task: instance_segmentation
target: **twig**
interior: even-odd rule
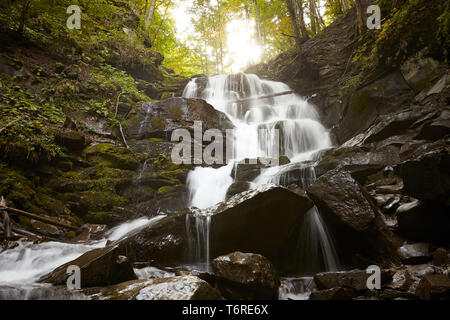
[[[124,91],[121,91],[118,96],[117,99],[115,111],[115,116],[113,117],[117,117],[118,109],[119,102],[121,95],[125,93]]]
[[[130,148],[126,141],[123,131],[122,126],[120,121],[119,123],[119,128],[123,142],[126,148],[128,149]]]

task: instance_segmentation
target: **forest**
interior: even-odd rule
[[[2,0],[0,10],[0,300],[219,300],[319,300],[448,301],[450,297],[450,54],[450,1],[442,0]],[[220,313],[211,306],[185,304],[182,309],[192,315]],[[270,303],[257,310],[276,315]]]

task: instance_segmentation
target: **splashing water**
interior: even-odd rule
[[[235,75],[220,75],[209,77],[206,87],[201,90],[195,78],[186,87],[183,94],[185,98],[203,98],[216,109],[226,114],[234,125],[232,141],[234,141],[233,150],[234,160],[220,168],[197,167],[189,173],[187,182],[190,194],[190,205],[201,209],[205,209],[225,200],[227,190],[234,180],[230,173],[238,161],[247,158],[274,158],[284,154],[292,161],[288,165],[265,168],[251,184],[251,188],[270,183],[287,186],[294,183],[305,189],[316,180],[314,166],[300,164],[313,160],[318,151],[332,146],[329,133],[320,122],[316,109],[306,100],[295,94],[289,94],[263,99],[256,98],[291,91],[288,86],[280,82],[262,80],[251,74],[237,74]],[[296,253],[296,259],[299,263],[299,273],[311,275],[315,272],[337,270],[338,266],[338,259],[328,231],[319,212],[315,206],[305,216],[299,235],[299,247]],[[197,249],[194,255],[204,263],[209,261],[209,251],[209,224],[196,215],[196,232],[197,237],[191,247]],[[199,252],[204,252],[203,256],[199,258]],[[204,249],[200,249],[200,244],[204,244]],[[187,227],[191,224],[187,220]]]
[[[37,281],[40,277],[52,271],[56,268],[68,262],[77,258],[86,252],[96,248],[104,247],[108,241],[117,241],[155,223],[165,216],[157,216],[152,218],[148,218],[144,217],[124,223],[110,230],[104,239],[87,244],[73,243],[73,244],[57,242],[46,242],[38,244],[34,244],[30,242],[19,243],[17,247],[0,253],[0,286],[19,285],[30,285]]]

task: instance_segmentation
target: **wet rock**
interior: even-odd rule
[[[450,218],[448,214],[448,210],[442,206],[428,203],[424,203],[415,199],[414,201],[403,204],[397,209],[395,214],[397,218],[398,224],[397,232],[403,236],[411,240],[436,243],[448,243],[450,236]]]
[[[421,140],[430,140],[434,141],[444,137],[450,134],[450,111],[448,110],[443,111],[438,118],[429,123],[424,125],[419,133],[414,139]]]
[[[72,130],[68,129],[59,129],[54,131],[54,139],[57,144],[65,147],[72,152],[80,152],[88,145],[89,141],[85,136],[85,135],[77,131]]]
[[[448,196],[450,193],[450,171],[447,169],[450,168],[450,147],[447,146],[439,151],[436,151],[425,154],[418,159],[405,162],[401,167],[402,176],[407,194],[418,199],[425,201],[436,202],[446,206],[450,207],[450,197]]]
[[[420,281],[416,289],[415,294],[425,300],[448,299],[450,298],[450,278],[445,275],[441,274],[436,274],[432,275],[427,275],[423,277]]]
[[[235,181],[240,181],[249,182],[253,181],[256,177],[260,175],[261,171],[265,166],[264,164],[258,163],[257,159],[245,159],[244,162],[246,163],[241,163],[241,162],[235,165],[233,169],[232,168],[231,176],[234,177]]]
[[[428,243],[416,243],[412,244],[407,244],[400,247],[397,252],[403,263],[408,264],[422,264],[427,262],[431,260],[429,248],[430,247]]]
[[[241,181],[237,181],[230,185],[230,186],[227,191],[226,198],[227,200],[234,196],[235,195],[248,190],[250,188],[250,184],[249,182]]]
[[[256,254],[238,252],[234,252],[227,255],[218,257],[212,261],[212,265],[214,273],[217,279],[218,286],[225,298],[234,299],[274,299],[278,297],[278,288],[280,282],[276,271],[274,267],[268,259],[260,255]]]
[[[191,130],[195,121],[202,121],[202,130],[213,129],[217,129],[221,130],[229,127],[230,123],[226,115],[216,110],[210,105],[202,99],[171,98],[157,102],[144,103],[136,112],[136,114],[127,121],[125,130],[127,135],[131,139],[161,138],[170,141],[172,131],[181,128],[186,128]]]
[[[436,266],[442,266],[450,264],[450,253],[449,253],[443,248],[437,248],[433,253],[433,264]]]
[[[92,300],[98,300],[217,300],[221,299],[220,294],[206,282],[197,277],[191,276],[175,276],[175,277],[151,279],[149,280],[138,280],[125,282],[120,284],[102,289],[98,292],[91,290],[86,292]]]
[[[396,290],[407,291],[410,287],[413,281],[411,275],[407,269],[401,269],[403,270],[398,270],[394,273],[392,277],[392,281],[388,284],[386,286],[394,290]]]
[[[353,270],[349,271],[329,272],[319,273],[314,276],[314,280],[316,284],[318,289],[322,290],[340,287],[350,288],[356,291],[360,291],[367,290],[367,280],[371,275],[371,273],[367,273],[366,270]],[[385,270],[382,270],[381,275],[381,285],[388,283],[391,279],[389,272]]]
[[[109,247],[94,249],[83,254],[82,256],[59,267],[50,273],[40,278],[39,282],[44,283],[51,283],[54,285],[65,285],[69,275],[66,273],[68,266],[74,265],[79,267],[81,272],[81,288],[111,285],[130,280],[137,279],[132,266],[126,257],[121,255],[117,246],[111,246]]]
[[[103,143],[99,144],[93,145],[84,150],[84,154],[87,160],[98,163],[99,162],[105,166],[110,167],[127,170],[135,170],[139,167],[140,163],[139,158],[129,149],[122,147],[117,146],[107,143]]]
[[[385,289],[379,296],[380,299],[385,300],[417,300],[418,298],[415,294],[398,290],[389,289]]]
[[[282,187],[270,185],[241,193],[224,202],[205,210],[191,209],[172,214],[159,221],[155,224],[120,242],[119,246],[131,261],[145,261],[156,260],[160,266],[178,264],[189,259],[189,247],[190,239],[196,239],[197,231],[194,217],[198,215],[199,219],[205,216],[210,216],[210,257],[218,256],[236,251],[253,252],[264,255],[275,264],[282,263],[287,260],[282,254],[281,250],[290,237],[303,216],[313,205],[310,199]]]
[[[308,195],[312,198],[318,207],[334,214],[344,223],[353,229],[359,231],[366,230],[375,219],[375,214],[370,203],[363,193],[362,187],[356,182],[348,171],[338,171],[334,170],[324,175],[314,182],[307,190]]]
[[[310,300],[351,300],[356,296],[354,290],[350,288],[340,287],[336,288],[334,288],[323,290],[312,292],[310,296]]]

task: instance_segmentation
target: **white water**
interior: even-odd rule
[[[206,88],[200,93],[195,78],[186,87],[182,96],[187,98],[198,97],[204,99],[216,109],[225,113],[230,119],[235,127],[233,131],[234,142],[232,155],[234,159],[226,166],[218,169],[198,167],[189,173],[188,182],[191,198],[190,205],[203,209],[225,200],[226,192],[234,180],[230,176],[234,163],[246,158],[276,158],[280,155],[286,155],[292,162],[309,160],[315,152],[331,146],[331,140],[328,132],[319,121],[319,117],[315,107],[296,94],[290,94],[267,99],[256,99],[243,103],[235,103],[236,99],[255,98],[272,94],[290,91],[289,87],[283,83],[259,79],[256,75],[249,75],[240,74],[235,76],[219,75],[210,77]]]
[[[186,87],[183,94],[185,98],[203,98],[216,109],[225,113],[235,126],[232,139],[234,141],[233,150],[234,159],[222,168],[198,167],[189,173],[187,182],[190,194],[190,205],[201,209],[205,209],[225,200],[227,190],[234,180],[231,174],[234,165],[239,161],[246,158],[252,159],[259,157],[274,159],[283,154],[290,159],[291,164],[267,168],[251,183],[252,187],[273,183],[288,186],[290,170],[299,163],[312,160],[315,153],[332,145],[329,133],[320,122],[315,107],[296,94],[289,94],[267,99],[254,99],[241,104],[234,101],[241,99],[254,98],[289,91],[290,87],[280,82],[261,80],[256,75],[246,74],[230,76],[219,75],[208,78],[207,87],[201,92],[194,78]],[[306,214],[299,235],[299,249],[294,253],[300,265],[298,271],[303,274],[311,274],[315,272],[337,270],[338,262],[335,250],[328,231],[316,206]],[[197,257],[197,263],[209,265],[209,223],[197,214],[194,215],[196,230],[196,243],[191,245],[191,251],[195,248],[193,256]],[[300,165],[300,175],[294,183],[306,189],[316,179],[314,169],[310,164],[306,166]],[[188,234],[191,233],[189,220],[187,220]]]
[[[104,239],[87,244],[74,243],[74,244],[55,242],[46,242],[39,244],[34,244],[30,242],[21,243],[15,248],[7,250],[0,254],[0,286],[22,285],[30,285],[36,282],[42,276],[52,271],[59,266],[77,258],[86,252],[96,248],[104,247],[108,241],[117,241],[143,228],[155,223],[165,216],[157,216],[152,218],[141,218],[124,223],[110,230]]]

